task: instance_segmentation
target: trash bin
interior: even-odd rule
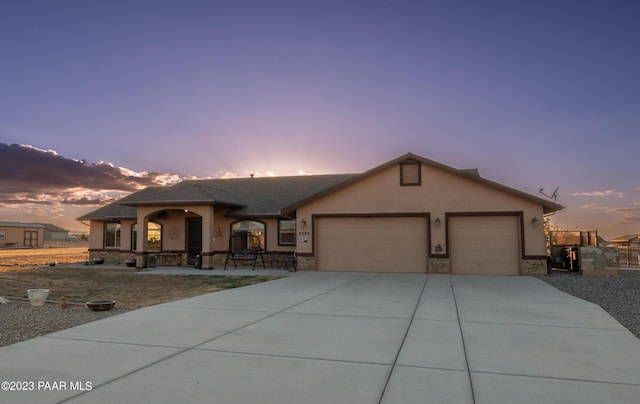
[[[195,266],[194,264],[195,269],[201,269],[202,267],[202,257],[199,253],[195,258]]]

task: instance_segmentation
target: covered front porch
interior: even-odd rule
[[[286,231],[280,218],[239,218],[228,215],[231,209],[226,206],[204,205],[192,205],[166,206],[138,206],[136,222],[132,224],[132,247],[131,254],[137,268],[144,268],[170,266],[175,267],[185,267],[189,266],[200,269],[219,269],[240,266],[253,265],[257,268],[296,268],[293,243],[283,244],[282,232]],[[253,263],[243,261],[229,252],[250,249],[258,252]],[[292,228],[290,238],[294,241]],[[229,256],[237,260],[229,260]]]

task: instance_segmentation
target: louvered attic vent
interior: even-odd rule
[[[419,161],[412,160],[408,160],[400,163],[400,176],[402,186],[421,185],[421,166]]]

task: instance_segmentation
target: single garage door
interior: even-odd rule
[[[425,217],[343,217],[339,218],[320,218],[317,222],[317,243],[318,265],[319,270],[338,271],[404,272],[425,273],[427,268],[427,221]]]
[[[450,242],[450,260],[452,273],[463,274],[519,275],[520,248],[518,228],[518,218],[514,216],[463,216],[459,217],[451,217],[449,222]]]

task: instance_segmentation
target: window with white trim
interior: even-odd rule
[[[279,220],[279,237],[278,241],[279,245],[295,245],[295,241],[296,221],[294,220],[286,220],[282,219],[284,220]]]

